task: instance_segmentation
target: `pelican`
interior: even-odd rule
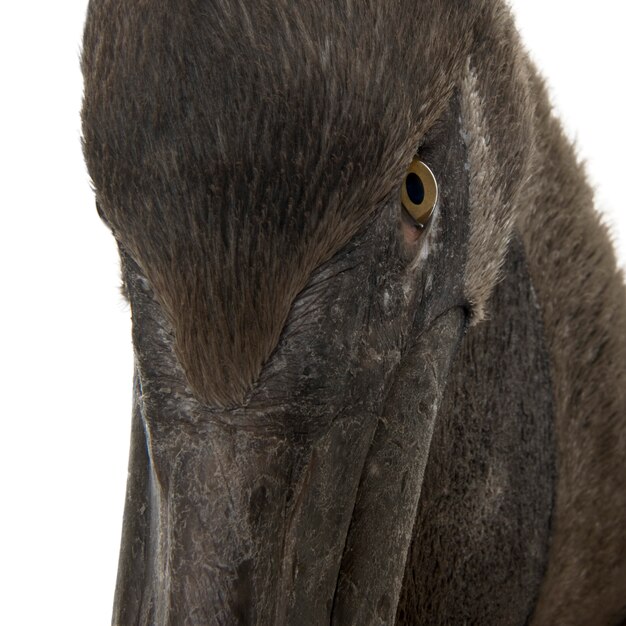
[[[119,245],[124,291],[131,305],[135,365],[130,464],[113,620],[115,625],[448,625],[617,626],[626,623],[626,293],[609,238],[576,155],[552,112],[543,82],[522,46],[509,10],[501,0],[332,0],[321,2],[298,0],[90,0],[82,56],[85,89],[82,115],[84,152],[99,211]]]

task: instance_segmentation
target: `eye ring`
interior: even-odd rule
[[[432,171],[425,163],[415,156],[405,176],[402,187],[401,200],[403,207],[414,221],[418,227],[425,228],[432,215],[438,199],[438,187],[436,179]]]

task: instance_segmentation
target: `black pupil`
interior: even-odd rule
[[[406,188],[408,197],[413,204],[418,205],[423,202],[425,193],[423,184],[421,178],[413,172],[410,172],[406,178]]]

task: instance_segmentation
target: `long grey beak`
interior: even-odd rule
[[[124,541],[133,543],[135,561],[121,564],[114,618],[117,624],[249,624],[296,625],[393,623],[432,433],[452,357],[458,346],[464,324],[461,309],[454,309],[437,319],[428,331],[419,336],[401,364],[381,415],[337,416],[325,431],[282,435],[259,419],[257,427],[235,427],[224,419],[184,423],[175,429],[146,427],[149,454],[141,444],[141,426],[135,426],[134,497],[127,501]],[[138,398],[138,416],[150,397]]]

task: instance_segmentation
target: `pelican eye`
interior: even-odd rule
[[[404,209],[419,228],[423,229],[428,223],[432,215],[438,199],[438,186],[434,175],[430,168],[422,161],[418,157],[414,157],[405,177],[402,188],[401,201]]]

